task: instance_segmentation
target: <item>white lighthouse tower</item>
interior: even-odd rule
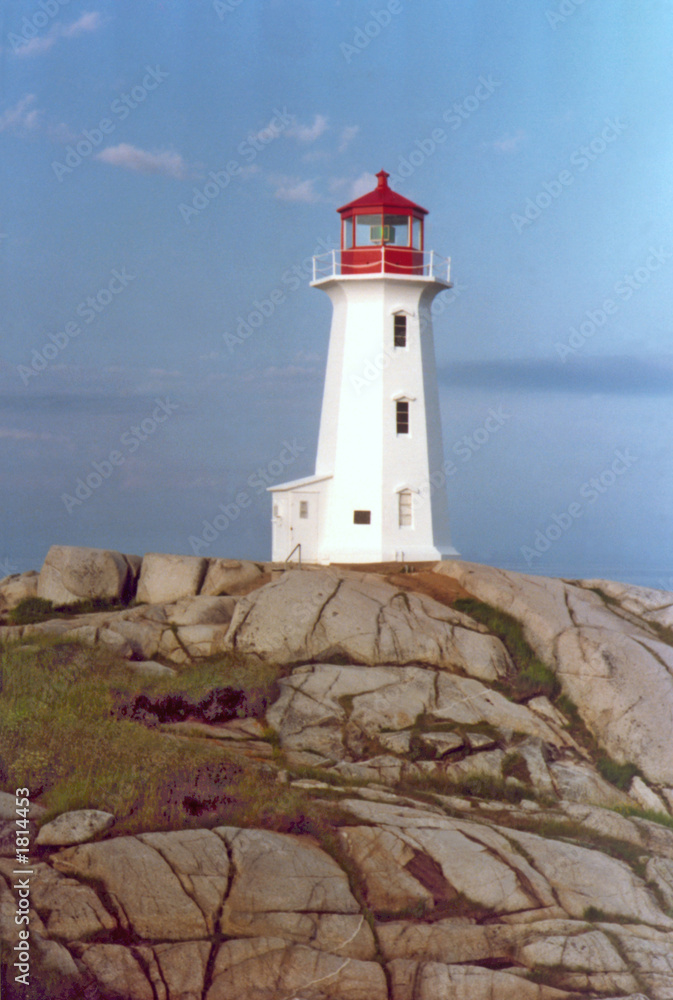
[[[448,262],[424,247],[424,218],[428,211],[389,189],[386,171],[379,172],[377,188],[341,208],[341,250],[314,259],[314,287],[324,290],[332,300],[333,310],[315,475],[273,487],[273,560],[280,563],[290,558],[313,563],[356,563],[436,560],[457,554],[450,542],[447,499],[441,475],[444,463],[430,306],[435,295],[450,287]]]

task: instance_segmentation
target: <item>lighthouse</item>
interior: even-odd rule
[[[315,475],[272,487],[272,557],[275,562],[348,563],[437,560],[458,555],[450,541],[441,426],[430,304],[436,295],[451,286],[448,260],[424,248],[425,209],[390,189],[387,172],[381,170],[377,175],[377,188],[338,209],[341,219],[341,250],[313,258],[313,286],[329,294],[333,310],[316,462]]]

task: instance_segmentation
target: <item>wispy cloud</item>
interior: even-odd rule
[[[357,198],[370,191],[377,186],[377,179],[372,173],[364,172],[351,183],[350,194],[351,199]]]
[[[156,174],[171,177],[175,179],[184,179],[187,175],[187,168],[181,155],[175,152],[169,151],[149,152],[125,143],[121,143],[116,146],[108,147],[97,154],[96,159],[107,164],[146,174]]]
[[[16,131],[21,132],[30,131],[38,126],[41,113],[34,105],[36,100],[36,94],[27,94],[12,107],[0,114],[0,132],[7,131]]]
[[[270,178],[270,182],[275,185],[276,189],[274,195],[277,199],[287,201],[310,203],[316,202],[320,200],[320,195],[315,191],[315,179],[302,180],[295,177],[276,176]]]
[[[24,429],[0,427],[0,440],[5,439],[16,441],[50,441],[66,442],[70,439],[62,435],[55,435],[48,432],[40,432]]]
[[[285,130],[286,135],[302,143],[310,144],[318,139],[329,127],[328,120],[323,114],[315,114],[312,125],[304,125],[296,121]]]
[[[510,154],[516,152],[521,145],[526,141],[527,135],[521,128],[517,132],[511,135],[508,134],[500,138],[493,141],[490,145],[497,153]]]
[[[329,180],[329,192],[343,200],[350,201],[368,192],[377,186],[377,180],[375,176],[368,172],[364,172],[354,180],[349,177],[334,177]]]
[[[76,37],[95,31],[102,25],[103,21],[102,15],[98,12],[84,12],[77,20],[66,26],[61,29],[61,36],[69,38]]]
[[[564,363],[554,359],[533,359],[457,362],[449,367],[438,366],[438,374],[441,385],[531,392],[627,395],[669,395],[673,393],[673,358],[668,355],[646,358],[615,356],[595,356],[582,359],[581,363]]]
[[[100,28],[104,22],[103,16],[98,12],[83,12],[77,20],[65,25],[54,23],[46,35],[29,39],[23,44],[16,48],[17,55],[24,56],[34,56],[49,50],[61,39],[77,38],[83,35],[92,33]]]
[[[356,125],[351,126],[347,126],[342,129],[340,137],[340,142],[338,148],[338,153],[344,153],[360,131],[360,127]]]

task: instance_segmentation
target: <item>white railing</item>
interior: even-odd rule
[[[327,278],[348,275],[357,276],[358,274],[369,275],[388,273],[404,274],[432,278],[451,283],[451,258],[446,258],[433,251],[412,251],[416,259],[421,258],[416,264],[408,265],[398,262],[398,252],[406,248],[384,246],[380,247],[353,248],[345,251],[348,256],[345,266],[342,261],[344,251],[334,250],[327,253],[313,257],[313,282]],[[360,266],[352,257],[365,252],[366,257]],[[379,260],[375,259],[378,252]]]

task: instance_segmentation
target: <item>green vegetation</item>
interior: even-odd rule
[[[275,784],[275,773],[215,740],[188,739],[161,729],[154,718],[149,726],[133,718],[132,708],[142,696],[152,706],[163,703],[219,705],[211,693],[234,690],[241,704],[232,714],[263,714],[281,670],[271,665],[224,657],[204,665],[184,667],[177,676],[152,679],[140,677],[103,647],[89,648],[70,641],[31,637],[31,653],[16,644],[6,649],[0,658],[2,687],[0,691],[0,784],[9,790],[26,785],[48,810],[46,819],[71,808],[99,808],[116,814],[115,833],[230,822],[244,815],[261,825],[287,827],[312,813],[299,792]]]
[[[549,814],[524,816],[520,814],[507,814],[498,821],[517,830],[529,832],[548,839],[569,842],[582,847],[593,848],[604,854],[628,864],[637,876],[644,878],[647,854],[642,845],[619,839],[597,831],[579,821]]]
[[[99,612],[118,611],[129,606],[128,602],[111,599],[92,599],[61,605],[54,605],[52,601],[37,597],[30,597],[24,599],[13,609],[7,614],[10,625],[22,625],[38,623],[56,619],[69,618],[73,616]]]
[[[634,805],[621,805],[614,807],[614,811],[628,818],[641,819],[656,823],[673,829],[673,818],[670,814],[651,810],[646,810]]]
[[[483,624],[503,642],[516,668],[516,673],[507,686],[507,694],[515,699],[524,700],[537,695],[544,695],[554,701],[560,693],[560,685],[552,670],[538,658],[525,638],[521,624],[512,616],[490,605],[472,598],[462,598],[455,601],[453,605],[455,609],[463,612]]]
[[[413,777],[397,786],[398,793],[416,794],[421,790],[425,792],[433,792],[444,795],[453,795],[518,804],[525,798],[533,798],[533,793],[523,788],[520,784],[506,781],[485,773],[472,775],[461,778],[452,777],[445,773],[425,774],[421,777]]]
[[[512,777],[525,784],[531,784],[531,778],[526,761],[520,752],[513,751],[505,755],[502,770],[504,777]]]
[[[637,775],[643,777],[642,773],[637,766],[629,762],[622,764],[618,763],[603,752],[599,752],[596,756],[596,767],[603,778],[621,790],[626,791],[630,785],[633,777]]]
[[[546,695],[568,719],[568,729],[575,740],[589,750],[602,777],[622,791],[626,791],[635,775],[643,776],[637,766],[629,762],[622,764],[615,761],[605,753],[583,723],[577,707],[569,697],[561,692],[560,685],[552,670],[537,657],[524,637],[522,626],[516,619],[506,613],[483,602],[468,598],[456,600],[452,606],[483,624],[504,643],[516,668],[516,675],[509,680],[507,687],[499,684],[493,685],[515,700],[526,700],[535,695]],[[596,588],[596,593],[608,602],[609,598]]]
[[[589,922],[614,923],[631,924],[638,922],[636,918],[632,916],[628,916],[621,914],[614,914],[608,913],[602,909],[594,906],[589,906],[584,910],[583,919]]]

